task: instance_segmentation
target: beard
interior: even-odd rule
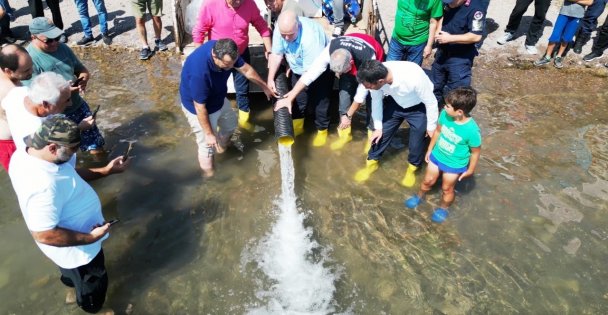
[[[61,164],[65,163],[71,159],[72,154],[70,154],[69,149],[65,147],[60,147],[57,152],[57,156],[54,162],[56,164]]]

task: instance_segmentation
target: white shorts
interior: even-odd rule
[[[225,97],[224,103],[221,109],[209,115],[209,119],[212,129],[216,134],[216,136],[223,137],[232,135],[232,134],[237,127],[238,117],[235,110],[233,109],[229,100]],[[191,113],[182,104],[182,109],[195,136],[198,147],[198,155],[206,155],[208,152],[208,148],[204,132],[196,115]]]

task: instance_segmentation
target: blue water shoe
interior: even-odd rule
[[[414,194],[414,195],[405,201],[404,203],[407,208],[413,209],[417,207],[422,201],[422,199],[416,194]]]
[[[447,218],[449,213],[447,209],[439,208],[437,208],[434,212],[431,218],[432,221],[436,223],[443,223],[446,219]]]

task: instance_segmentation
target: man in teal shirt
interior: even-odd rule
[[[394,30],[389,44],[389,48],[387,56],[387,61],[410,61],[421,65],[424,58],[430,56],[438,23],[443,14],[442,0],[399,0],[395,20]]]
[[[39,17],[32,20],[29,26],[31,37],[31,44],[26,48],[33,61],[33,77],[43,72],[48,71],[54,72],[61,75],[64,79],[72,82],[71,93],[72,91],[72,105],[66,108],[64,112],[66,116],[77,124],[81,132],[80,150],[84,151],[88,151],[92,154],[98,154],[103,153],[103,148],[105,141],[99,130],[95,124],[95,119],[86,101],[78,94],[85,91],[90,75],[87,69],[68,46],[58,41],[63,32],[53,24],[49,19],[43,17]],[[29,86],[29,80],[23,83]]]

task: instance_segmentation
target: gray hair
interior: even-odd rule
[[[350,52],[345,49],[341,48],[336,50],[331,54],[329,66],[331,71],[340,74],[348,73],[351,69],[351,64],[352,56]]]
[[[32,79],[32,82],[28,91],[28,96],[33,103],[42,105],[43,101],[56,106],[59,101],[61,91],[69,87],[69,83],[59,74],[52,72],[44,72]]]

